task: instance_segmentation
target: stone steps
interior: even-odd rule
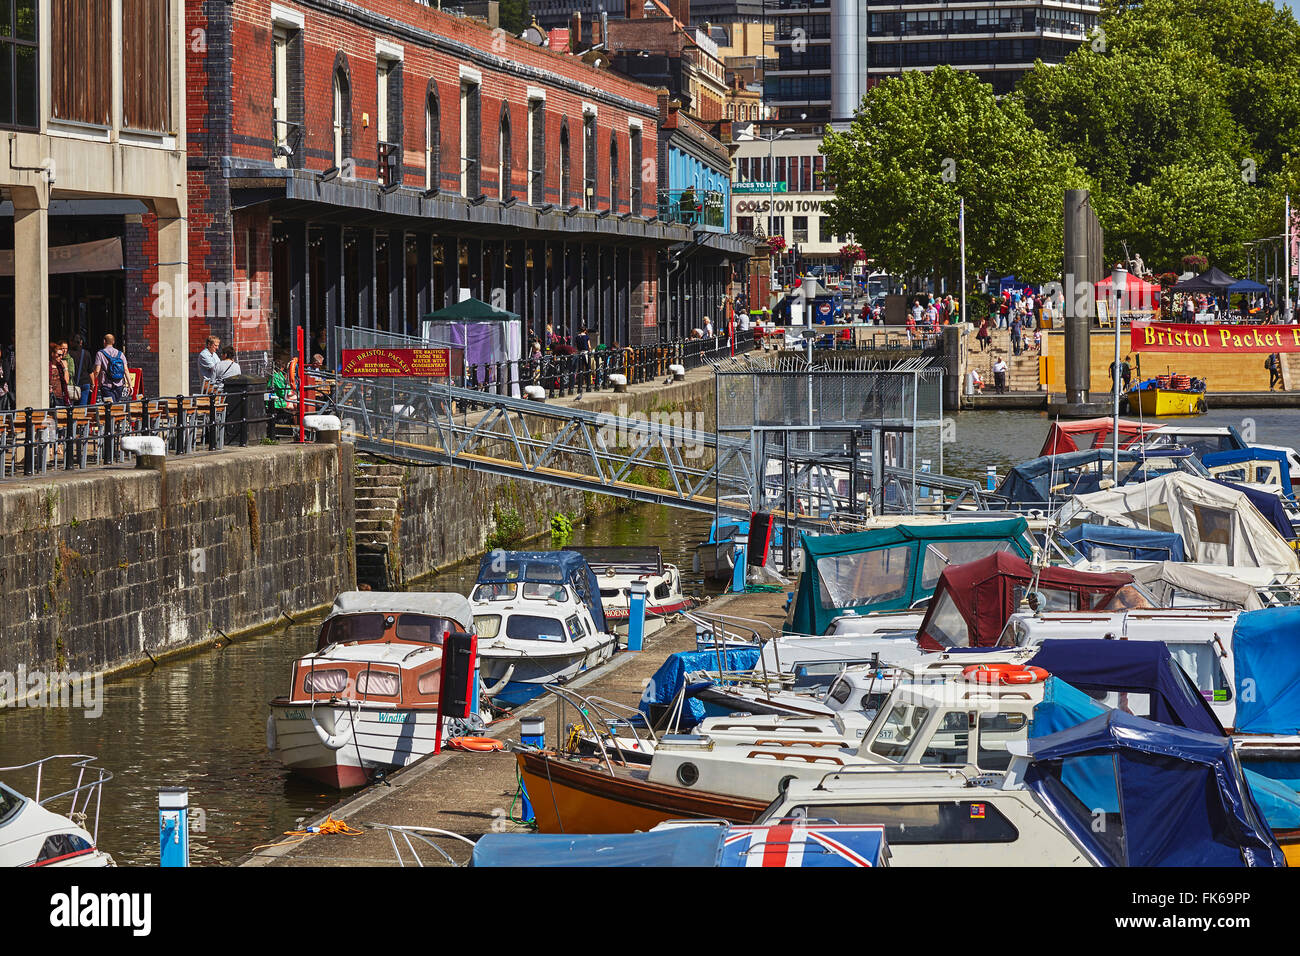
[[[354,531],[358,545],[357,562],[358,581],[380,589],[392,587],[394,575],[388,561],[393,526],[396,518],[406,470],[400,465],[363,459],[358,461],[354,487],[354,502],[355,508]]]

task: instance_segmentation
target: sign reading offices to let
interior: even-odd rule
[[[786,181],[757,181],[753,182],[736,182],[731,185],[731,193],[787,193],[787,185]]]
[[[428,348],[373,348],[369,349],[343,349],[341,375],[348,377],[448,377],[450,373],[450,353],[448,349]]]
[[[1201,325],[1134,321],[1131,327],[1131,346],[1133,351],[1185,353],[1214,353],[1247,352],[1253,353],[1300,352],[1300,326],[1250,325]]]

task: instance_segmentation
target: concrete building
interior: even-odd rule
[[[819,152],[821,138],[817,136],[782,137],[772,141],[754,137],[751,129],[733,143],[732,222],[737,233],[759,237],[783,236],[789,251],[777,257],[774,264],[778,270],[801,267],[805,271],[818,270],[815,274],[836,273],[840,267],[839,251],[845,240],[830,233],[822,206],[835,195],[824,175],[825,159]]]
[[[290,343],[296,326],[334,350],[336,325],[415,333],[424,313],[456,301],[461,290],[518,312],[539,335],[550,321],[564,335],[588,325],[598,342],[632,344],[658,341],[662,334],[657,276],[660,254],[693,236],[690,227],[657,220],[658,97],[654,89],[409,0],[372,0],[365,8],[323,0],[244,5],[189,0],[192,24],[202,22],[209,36],[208,53],[197,58],[191,88],[193,122],[205,135],[191,146],[191,187],[204,201],[191,214],[191,270],[207,278],[249,285],[249,313],[219,329],[254,363]]]
[[[115,0],[76,5],[56,0],[15,0],[0,7],[0,46],[5,82],[0,84],[0,127],[7,142],[0,159],[0,341],[16,347],[16,406],[46,407],[49,403],[47,342],[83,332],[94,349],[110,331],[123,346],[131,367],[144,368],[144,392],[174,394],[187,391],[188,327],[185,295],[156,295],[162,285],[183,292],[186,287],[186,34],[182,0]]]
[[[941,64],[978,73],[1000,94],[1008,92],[1034,62],[1059,63],[1098,25],[1099,0],[988,0],[984,2],[952,4],[945,0],[920,0],[885,2],[874,0],[769,0],[768,17],[774,21],[776,60],[765,73],[765,100],[774,122],[806,130],[850,118],[866,89],[883,78],[910,69],[931,70]]]

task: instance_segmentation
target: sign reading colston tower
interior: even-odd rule
[[[369,349],[343,349],[341,375],[347,377],[449,377],[450,358],[448,349],[426,348],[373,348]]]
[[[1204,353],[1252,352],[1257,353],[1300,352],[1300,326],[1244,325],[1201,325],[1134,321],[1131,326],[1131,349],[1136,352]]]

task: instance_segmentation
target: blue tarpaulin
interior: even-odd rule
[[[1032,761],[1025,774],[1025,783],[1098,864],[1119,866],[1285,866],[1285,860],[1247,783],[1241,778],[1229,739],[1148,721],[1115,709],[1072,728],[1028,741]],[[1092,792],[1075,794],[1070,774],[1088,781]],[[1089,802],[1114,790],[1116,801]]]
[[[473,850],[472,865],[495,867],[635,867],[715,867],[719,865],[727,828],[719,826],[683,826],[643,833],[582,835],[509,833],[488,833],[478,839]]]
[[[1061,536],[1090,560],[1099,549],[1104,550],[1106,558],[1116,558],[1124,556],[1131,560],[1150,561],[1185,561],[1185,552],[1181,536],[1175,533],[1132,528],[1114,525],[1081,524],[1070,529]]]
[[[1044,700],[1035,706],[1028,733],[1030,738],[1046,736],[1077,725],[1105,713],[1107,708],[1056,676],[1051,676],[1044,683]]]
[[[1259,806],[1269,827],[1275,830],[1300,829],[1300,796],[1293,787],[1284,782],[1271,778],[1263,772],[1251,769],[1253,765],[1247,764],[1243,769],[1252,794]]]
[[[1293,735],[1300,732],[1300,606],[1287,606],[1243,612],[1236,619],[1232,636],[1232,646],[1235,663],[1236,703],[1235,730],[1245,733]]]
[[[1085,693],[1122,693],[1147,695],[1149,699],[1149,717],[1155,721],[1223,737],[1224,730],[1209,705],[1187,675],[1171,656],[1165,643],[1157,641],[1122,641],[1099,639],[1050,639],[1043,642],[1030,664],[1044,669]]]
[[[669,656],[652,677],[641,698],[639,709],[649,717],[651,705],[670,705],[685,685],[686,674],[701,671],[716,673],[719,665],[719,653],[713,650],[675,653]],[[760,652],[759,648],[741,648],[721,651],[722,667],[729,672],[753,670],[758,664]],[[688,698],[683,707],[682,724],[692,726],[705,718],[705,705],[697,699]]]
[[[1251,448],[1214,452],[1202,454],[1201,460],[1207,469],[1211,468],[1256,462],[1271,462],[1276,465],[1282,494],[1288,498],[1294,498],[1294,492],[1290,477],[1290,461],[1285,451],[1252,447]],[[1247,469],[1243,468],[1242,475]]]

